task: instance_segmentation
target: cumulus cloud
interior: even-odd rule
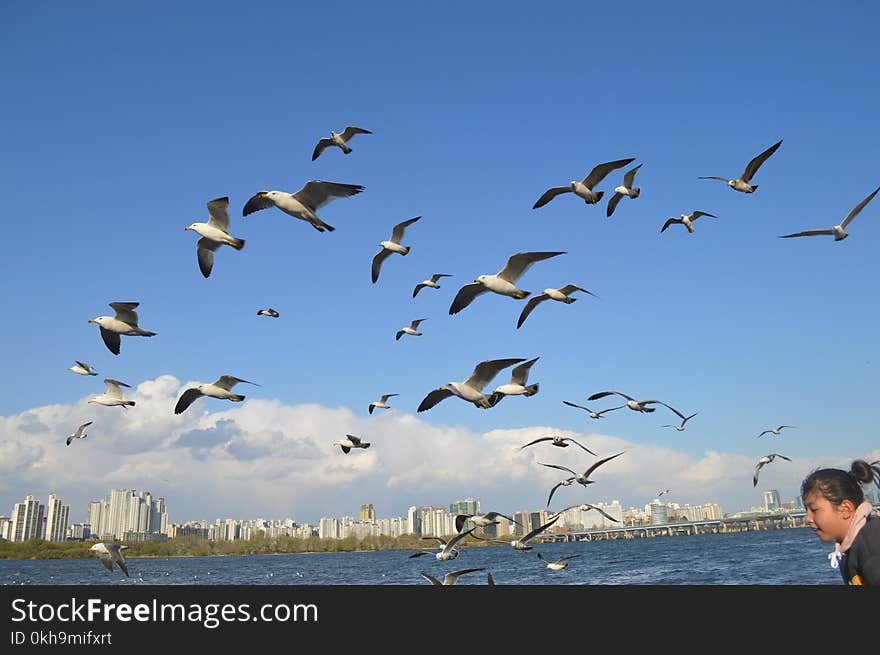
[[[625,506],[642,506],[655,498],[661,489],[672,488],[676,503],[718,502],[728,512],[760,504],[760,491],[752,488],[753,457],[709,450],[698,456],[662,446],[636,443],[612,434],[563,431],[549,424],[476,433],[461,427],[429,424],[416,416],[395,409],[375,416],[313,404],[286,405],[276,400],[250,399],[238,404],[202,398],[179,416],[171,411],[185,384],[168,374],[140,383],[128,396],[138,404],[127,410],[76,403],[31,408],[17,415],[0,417],[0,494],[0,513],[5,513],[29,493],[44,499],[52,491],[71,506],[71,522],[84,520],[88,501],[104,497],[111,488],[130,488],[165,497],[172,521],[224,518],[285,518],[314,523],[322,516],[357,515],[360,505],[371,501],[382,516],[403,516],[410,505],[443,505],[468,496],[480,498],[483,509],[507,512],[545,508],[550,489],[569,474],[540,463],[559,464],[582,473],[596,458],[575,446],[561,448],[545,443],[520,450],[520,446],[539,437],[556,434],[573,437],[602,457],[623,452],[591,474],[595,485],[560,487],[554,495],[552,510],[580,502],[620,502]],[[772,462],[774,483],[792,498],[807,471],[831,461],[848,464],[846,456]],[[360,436],[372,446],[345,454],[333,442],[347,434]],[[66,436],[85,420],[94,420],[87,438],[65,446]],[[880,450],[866,456],[880,459]]]

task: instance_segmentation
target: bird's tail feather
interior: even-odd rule
[[[244,400],[246,396],[242,395],[232,395],[229,399],[233,402],[240,402]]]
[[[527,387],[526,388],[525,396],[530,396],[534,395],[538,393],[539,387],[539,383],[536,383]]]
[[[237,250],[239,250],[243,249],[246,240],[242,239],[233,238],[233,242],[229,244]]]

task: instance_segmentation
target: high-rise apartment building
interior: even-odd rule
[[[469,497],[467,498],[457,500],[450,504],[449,513],[454,516],[458,514],[466,514],[475,515],[480,514],[480,503],[478,499]]]
[[[88,520],[92,534],[101,538],[134,541],[141,541],[167,534],[168,517],[164,498],[156,498],[148,491],[138,493],[135,489],[112,489],[104,499],[90,502],[88,508]]]
[[[376,513],[373,504],[369,503],[361,506],[359,516],[359,522],[376,522]]]
[[[44,506],[31,495],[27,495],[23,503],[16,503],[13,508],[11,519],[10,536],[10,541],[17,542],[25,541],[30,539],[43,538],[44,534]]]
[[[46,510],[46,517],[45,540],[55,542],[64,541],[66,537],[69,519],[70,506],[62,503],[61,499],[54,494],[50,494],[48,498],[48,502]]]
[[[765,511],[769,512],[780,508],[781,506],[779,491],[775,489],[771,489],[763,492],[764,506]]]

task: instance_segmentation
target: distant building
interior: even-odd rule
[[[778,490],[774,489],[771,489],[763,492],[764,510],[768,512],[781,508],[780,496]]]
[[[669,518],[666,504],[663,503],[656,499],[650,503],[649,507],[650,521],[651,525],[665,525],[669,523]]]
[[[10,540],[10,532],[12,523],[9,517],[5,516],[0,516],[0,540]]]
[[[9,533],[11,542],[22,542],[31,539],[44,538],[44,506],[31,495],[27,495],[23,503],[16,503],[13,508]]]
[[[363,504],[360,509],[359,520],[362,522],[376,522],[376,513],[373,504]]]
[[[68,527],[70,506],[64,505],[60,499],[54,494],[49,494],[46,516],[45,540],[55,542],[65,541]]]
[[[457,500],[450,504],[449,513],[454,516],[458,514],[466,514],[475,515],[480,514],[480,504],[479,500],[469,497],[469,498]]]

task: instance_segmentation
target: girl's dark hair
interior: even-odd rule
[[[864,460],[858,459],[852,462],[849,472],[834,468],[823,468],[814,470],[803,481],[801,487],[801,498],[805,501],[807,496],[816,490],[832,504],[837,505],[848,499],[857,507],[866,499],[861,485],[873,483],[880,487],[880,460],[869,463]]]

